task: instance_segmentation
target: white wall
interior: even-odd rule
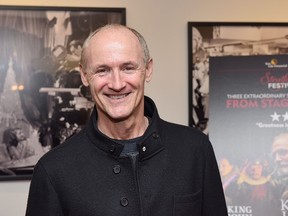
[[[287,10],[288,4],[287,0],[274,0],[273,2],[266,0],[254,0],[250,1],[236,0],[136,0],[63,0],[0,0],[0,5],[51,6],[108,7],[125,7],[127,11],[127,25],[135,28],[141,32],[145,37],[150,48],[155,64],[153,81],[147,86],[146,93],[156,101],[161,117],[167,120],[187,125],[188,123],[188,72],[187,21],[207,21],[258,22],[288,22]],[[25,213],[25,208],[30,181],[17,181],[15,182],[0,182],[0,206],[1,216],[23,216]]]

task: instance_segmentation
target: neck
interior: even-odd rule
[[[105,123],[99,119],[98,118],[97,126],[100,131],[107,136],[113,139],[124,140],[132,139],[138,137],[142,136],[145,132],[149,124],[148,118],[144,116],[139,120],[137,119],[120,121],[115,123],[116,122],[107,121],[109,122]]]

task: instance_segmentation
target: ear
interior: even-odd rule
[[[153,68],[153,59],[151,58],[148,62],[147,66],[146,67],[145,81],[148,82],[150,82],[152,78]]]
[[[81,76],[81,80],[84,86],[88,87],[89,86],[88,77],[87,79],[87,74],[84,70],[82,64],[79,64],[80,72]]]

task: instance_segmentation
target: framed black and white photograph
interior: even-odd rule
[[[284,23],[257,23],[209,22],[188,22],[188,70],[189,88],[188,92],[189,98],[189,125],[197,128],[209,135],[209,58],[217,56],[246,56],[263,55],[288,54],[288,24]]]
[[[41,156],[56,146],[61,144],[66,139],[79,131],[85,124],[93,107],[93,103],[89,91],[82,84],[78,67],[84,40],[97,28],[110,23],[126,24],[126,8],[93,8],[45,7],[11,6],[0,6],[0,137],[0,180],[31,179],[33,168]]]

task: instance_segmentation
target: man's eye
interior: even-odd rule
[[[109,72],[109,70],[104,68],[100,68],[102,69],[97,69],[95,72],[96,75],[101,76],[107,75]]]
[[[127,66],[125,67],[121,70],[125,73],[129,73],[127,74],[134,73],[136,70],[136,68],[132,66]]]
[[[104,73],[108,71],[107,69],[98,69],[97,68],[96,73]]]

